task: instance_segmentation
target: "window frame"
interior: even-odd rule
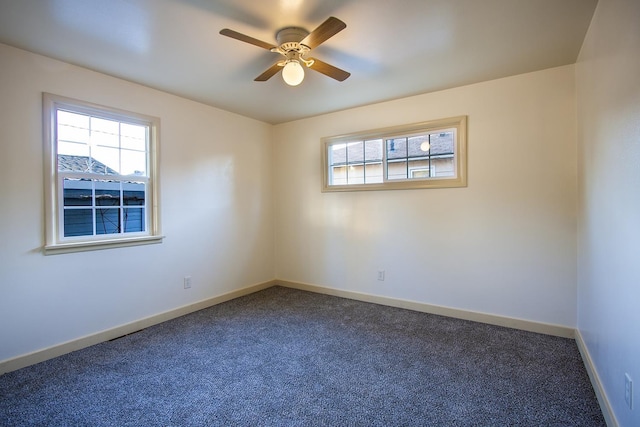
[[[45,243],[43,249],[44,255],[160,243],[164,237],[161,233],[159,211],[159,181],[158,176],[160,119],[155,117],[91,103],[48,93],[43,93],[43,128],[44,162],[45,212]],[[63,237],[63,181],[67,175],[73,177],[74,173],[58,174],[58,155],[57,110],[62,110],[125,123],[147,126],[148,130],[148,145],[146,154],[147,172],[145,177],[130,176],[132,181],[145,181],[146,212],[145,213],[146,231],[139,232]],[[110,175],[92,176],[88,178],[108,180]],[[124,175],[118,175],[116,181],[124,184]]]
[[[389,190],[467,187],[467,116],[454,117],[359,132],[335,136],[321,138],[322,186],[322,192],[366,191],[371,190]],[[454,177],[432,177],[421,179],[411,178],[389,180],[387,176],[388,164],[386,145],[386,140],[397,138],[411,137],[419,134],[436,133],[440,130],[448,130],[455,129],[454,148]],[[329,181],[331,176],[329,160],[329,150],[332,145],[339,144],[345,144],[378,139],[382,139],[383,145],[382,155],[383,183],[348,184],[330,185]]]

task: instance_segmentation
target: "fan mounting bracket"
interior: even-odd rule
[[[305,65],[309,66],[314,62],[311,60],[307,60],[303,57],[311,50],[308,46],[300,43],[309,33],[307,30],[299,27],[286,27],[276,32],[276,39],[279,46],[270,50],[273,52],[280,53],[289,60],[295,59],[305,63]]]

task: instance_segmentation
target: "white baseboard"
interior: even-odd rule
[[[399,299],[356,292],[297,282],[282,280],[272,280],[240,289],[218,296],[161,313],[104,331],[53,346],[48,348],[0,362],[0,374],[18,369],[134,332],[223,302],[256,292],[276,285],[346,298],[417,311],[479,322],[568,338],[575,338],[574,329],[565,326],[542,323],[506,317]]]
[[[9,359],[0,362],[0,374],[16,370],[28,366],[74,351],[128,334],[187,314],[277,285],[303,290],[395,307],[502,326],[551,335],[570,338],[574,338],[574,329],[563,326],[535,322],[463,310],[406,300],[391,298],[297,282],[281,280],[272,280],[240,289],[221,295],[161,313],[104,331],[83,337],[24,355]]]
[[[456,318],[567,338],[575,339],[608,427],[619,427],[584,341],[579,331],[569,327],[500,316],[405,300],[297,282],[282,280],[272,280],[243,288],[201,301],[161,313],[104,331],[0,362],[0,375],[109,340],[206,308],[278,285],[291,288],[367,302]]]
[[[604,417],[608,427],[618,427],[619,425],[613,411],[601,382],[598,374],[585,342],[578,328],[575,332],[575,338],[577,346],[581,355],[595,393]]]
[[[564,326],[538,322],[458,309],[412,301],[343,290],[304,283],[281,280],[276,280],[276,284],[286,287],[357,300],[422,312],[500,326],[567,338],[574,338],[574,328]]]
[[[274,280],[249,286],[211,298],[164,312],[104,331],[93,334],[30,353],[6,360],[0,362],[0,375],[4,373],[9,372],[28,366],[84,348],[132,333],[157,324],[206,308],[243,296],[274,286],[278,283]]]

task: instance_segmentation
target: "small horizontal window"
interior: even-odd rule
[[[466,187],[466,116],[369,131],[322,139],[323,191],[385,190],[394,189],[458,187]]]

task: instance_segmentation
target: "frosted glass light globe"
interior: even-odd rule
[[[282,75],[283,79],[288,85],[293,86],[297,86],[303,81],[304,77],[304,70],[298,61],[292,60],[286,63],[282,71]]]

